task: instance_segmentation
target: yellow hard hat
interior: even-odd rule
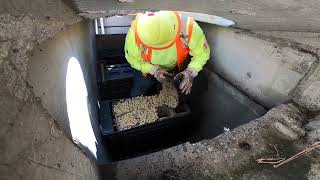
[[[137,32],[143,44],[144,44],[151,47],[157,48],[161,48],[165,47],[169,45],[174,41],[176,36],[177,36],[178,30],[178,20],[174,12],[170,11],[160,11],[156,12],[149,12],[142,14],[140,14],[136,24]]]

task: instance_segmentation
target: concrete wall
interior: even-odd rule
[[[302,32],[283,32],[275,31],[269,32],[263,31],[253,32],[259,36],[265,38],[273,39],[282,43],[288,44],[292,44],[293,46],[301,48],[303,50],[313,54],[313,55],[318,57],[316,61],[309,72],[301,82],[294,92],[292,96],[294,101],[300,105],[311,111],[320,111],[320,98],[319,100],[320,93],[319,89],[320,79],[320,69],[319,65],[320,49],[320,33]]]
[[[66,96],[66,79],[70,58],[75,57],[81,66],[83,75],[86,79],[88,93],[90,98],[94,97],[96,91],[92,90],[94,83],[94,77],[93,79],[95,61],[93,58],[93,48],[90,37],[90,21],[83,21],[73,26],[68,30],[59,34],[49,41],[41,44],[35,49],[29,63],[29,72],[28,80],[36,96],[40,97],[44,106],[48,111],[58,122],[65,129],[67,133],[71,134],[69,127]]]
[[[265,109],[236,88],[213,72],[206,69],[204,69],[194,82],[194,87],[190,96],[191,96],[190,105],[192,109],[192,114],[197,121],[198,127],[194,129],[195,136],[197,136],[196,140],[209,139],[213,138],[225,132],[226,128],[231,130],[243,124],[249,123],[251,121],[264,115],[268,111]]]
[[[291,99],[291,95],[299,84],[301,80],[305,78],[310,69],[317,63],[317,57],[307,52],[285,45],[251,36],[250,34],[240,30],[224,28],[207,24],[201,24],[206,34],[208,42],[212,49],[212,54],[208,66],[227,80],[251,97],[263,105],[269,108],[282,103]]]
[[[8,180],[25,179],[98,179],[98,172],[95,163],[87,158],[80,150],[70,139],[61,127],[42,105],[41,99],[35,96],[31,86],[27,83],[28,68],[29,60],[34,48],[40,43],[55,36],[58,32],[63,31],[69,26],[82,20],[76,14],[59,0],[38,0],[32,1],[20,0],[18,1],[1,1],[0,10],[0,85],[0,120],[1,124],[0,131],[0,179]]]
[[[35,95],[41,99],[43,105],[48,111],[72,138],[74,142],[80,146],[87,154],[95,159],[100,158],[105,152],[100,151],[102,147],[99,125],[97,94],[95,52],[95,33],[93,21],[82,21],[64,32],[59,34],[49,41],[40,45],[36,48],[30,61],[28,81],[33,88]]]

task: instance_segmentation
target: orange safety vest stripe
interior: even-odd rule
[[[182,69],[189,52],[189,48],[184,45],[181,39],[182,25],[181,19],[178,12],[174,12],[178,20],[178,31],[175,39],[168,46],[160,48],[157,48],[148,46],[142,42],[137,32],[136,27],[136,23],[139,17],[139,15],[137,15],[136,19],[132,22],[131,26],[133,31],[134,31],[136,44],[140,47],[145,48],[142,53],[141,56],[143,60],[147,61],[151,61],[152,57],[152,50],[164,50],[169,48],[173,45],[176,44],[177,59],[178,70],[180,71],[184,70]],[[187,43],[189,43],[191,38],[193,27],[193,22],[190,18],[187,29],[188,29],[188,36]]]

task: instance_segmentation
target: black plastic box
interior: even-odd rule
[[[128,64],[124,64],[110,65],[101,64],[100,69],[100,82],[98,82],[98,86],[99,90],[100,100],[106,100],[117,99],[126,98],[130,97],[131,89],[132,88],[135,75],[134,76],[134,71]]]
[[[98,63],[103,63],[109,65],[118,64],[122,64],[127,63],[127,61],[125,57],[124,50],[117,50],[103,49],[98,51]]]
[[[122,131],[118,131],[115,124],[113,115],[112,111],[112,107],[113,101],[105,101],[100,104],[101,108],[100,110],[101,124],[101,131],[107,143],[111,149],[112,155],[114,161],[125,159],[152,152],[166,148],[184,142],[185,138],[190,131],[191,117],[191,112],[188,106],[185,103],[185,110],[178,113],[172,117],[163,118],[160,120],[152,123],[146,124]]]

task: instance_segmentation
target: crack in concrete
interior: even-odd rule
[[[77,173],[68,171],[60,168],[57,168],[53,166],[48,165],[38,161],[28,158],[27,159],[27,160],[34,163],[47,168],[57,170],[61,172],[69,174],[78,176],[82,177],[82,175]]]

